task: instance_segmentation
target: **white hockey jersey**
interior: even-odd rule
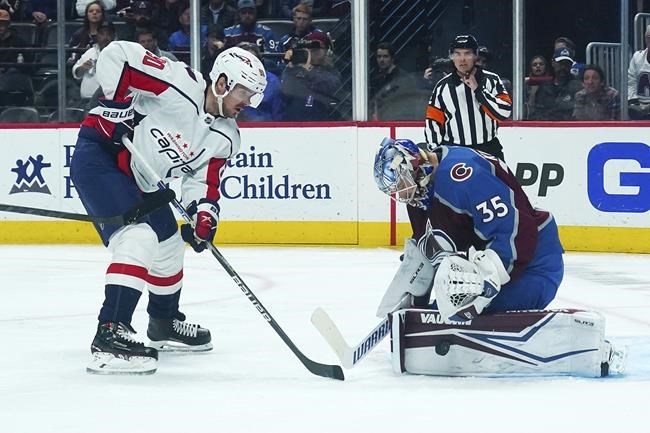
[[[650,103],[650,64],[647,59],[648,53],[648,49],[635,52],[630,62],[628,70],[628,100],[637,98],[644,103]]]
[[[116,41],[111,43],[101,52],[96,64],[96,76],[107,100],[122,102],[133,96],[133,109],[144,117],[135,128],[133,143],[147,162],[165,182],[182,177],[182,198],[185,203],[205,201],[216,203],[220,196],[219,188],[221,176],[226,165],[226,160],[238,152],[240,145],[239,129],[234,119],[213,116],[204,111],[204,104],[206,84],[201,74],[183,63],[155,56],[136,43],[124,41]],[[88,114],[81,127],[94,128],[100,137],[110,140],[113,125],[98,115]],[[132,157],[130,166],[139,187],[147,193],[157,190],[155,183],[147,179],[146,170],[140,169],[136,160]]]

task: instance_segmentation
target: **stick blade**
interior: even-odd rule
[[[314,326],[334,351],[339,359],[347,369],[348,368],[347,355],[351,350],[340,331],[327,313],[321,308],[319,307],[312,312],[311,321]]]
[[[305,365],[310,372],[316,375],[323,377],[330,378],[343,381],[345,378],[343,371],[341,367],[337,365],[329,365],[317,363],[312,361],[311,363],[305,363]]]

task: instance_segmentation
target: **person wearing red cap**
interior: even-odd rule
[[[341,74],[329,64],[327,53],[332,44],[326,34],[320,31],[314,31],[298,42],[293,51],[290,63],[282,74],[282,92],[285,105],[284,114],[285,120],[316,121],[339,120],[340,116],[337,108],[339,101],[334,95],[341,87]]]

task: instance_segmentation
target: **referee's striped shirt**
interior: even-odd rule
[[[475,75],[478,87],[474,92],[462,82],[458,74],[454,72],[444,77],[436,84],[427,107],[425,133],[426,141],[431,145],[451,144],[467,146],[485,144],[496,137],[499,121],[505,120],[510,116],[512,108],[511,99],[497,74],[478,68]]]

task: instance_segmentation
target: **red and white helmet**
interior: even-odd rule
[[[265,69],[261,61],[254,55],[247,51],[237,47],[233,47],[224,51],[218,55],[210,72],[209,76],[212,82],[212,90],[215,95],[220,100],[224,97],[238,84],[244,87],[254,93],[250,100],[250,106],[256,108],[261,102],[263,98],[263,93],[267,84]],[[225,76],[226,80],[226,93],[222,95],[217,95],[215,85],[217,81],[221,76]]]

